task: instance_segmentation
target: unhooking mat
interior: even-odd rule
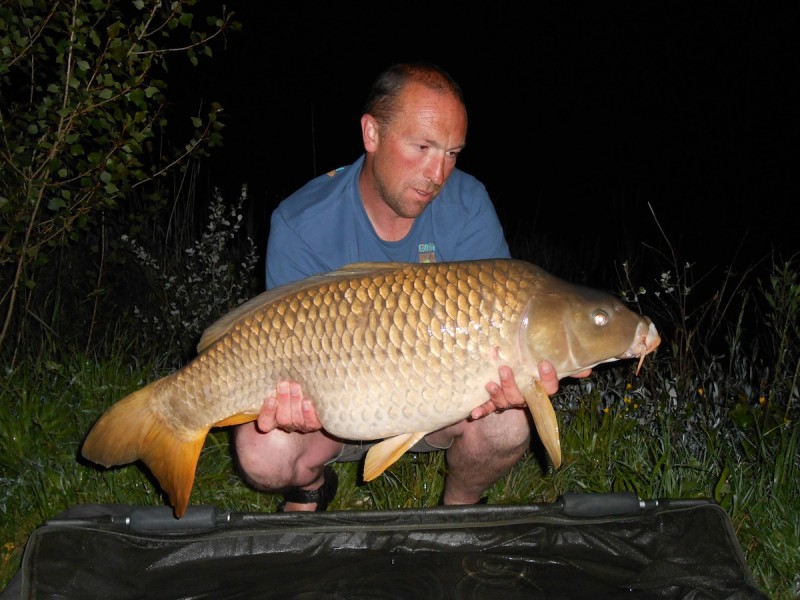
[[[178,521],[167,507],[138,507],[119,505],[79,505],[45,523],[30,535],[19,571],[0,596],[0,600],[33,599],[248,599],[319,599],[342,600],[405,599],[421,600],[468,599],[496,600],[605,598],[715,600],[767,599],[751,578],[727,514],[709,500],[640,500],[634,494],[616,494],[566,494],[553,503],[524,505],[445,507],[375,511],[259,514],[221,511],[212,506],[194,506]]]

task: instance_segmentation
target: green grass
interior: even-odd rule
[[[546,469],[534,450],[488,491],[491,504],[550,502],[566,491],[601,492],[612,490],[634,490],[641,498],[715,498],[730,514],[753,575],[768,595],[778,600],[796,597],[800,567],[800,485],[797,471],[800,433],[795,423],[763,429],[769,420],[756,413],[728,453],[720,440],[711,440],[698,452],[681,442],[683,422],[669,407],[648,407],[630,400],[625,367],[599,370],[590,382],[565,383],[554,399],[560,415],[564,463],[559,470]],[[3,507],[1,585],[5,585],[17,569],[28,534],[45,520],[77,503],[115,503],[161,505],[165,501],[144,470],[132,466],[102,471],[77,459],[79,444],[94,419],[108,404],[160,374],[154,366],[131,367],[119,356],[100,361],[74,355],[61,363],[18,367],[7,372],[0,390],[0,424],[3,432],[0,456],[3,482],[0,503]],[[442,453],[406,455],[383,476],[367,485],[359,485],[358,463],[336,464],[341,486],[332,509],[363,510],[434,506],[439,496],[446,468]],[[208,503],[239,511],[274,512],[279,497],[250,490],[237,478],[231,462],[228,431],[216,430],[209,435],[201,457],[191,503]],[[652,423],[650,413],[659,415]]]

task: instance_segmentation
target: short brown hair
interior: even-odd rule
[[[396,101],[404,86],[411,82],[419,83],[431,89],[444,94],[448,93],[453,94],[465,107],[465,102],[463,92],[460,86],[450,74],[436,64],[421,62],[395,64],[381,73],[370,87],[366,101],[361,114],[370,114],[380,123],[386,123],[397,110]]]

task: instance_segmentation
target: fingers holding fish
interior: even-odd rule
[[[571,377],[577,378],[581,378],[590,376],[592,372],[592,369],[586,369],[578,373],[576,373]]]
[[[276,387],[276,394],[267,398],[258,417],[257,424],[259,431],[268,432],[275,428],[290,432],[301,432],[305,433],[320,430],[322,427],[312,403],[308,398],[304,397],[300,384],[294,381],[280,381]]]
[[[549,395],[553,395],[558,391],[559,385],[559,379],[555,368],[551,362],[547,360],[543,360],[539,362],[538,367],[539,379],[545,391]],[[522,397],[521,392],[519,397]]]
[[[560,378],[551,362],[543,359],[538,365],[539,380],[544,390],[548,395],[552,396],[558,391]],[[582,378],[590,376],[592,372],[592,368],[588,368],[569,376],[576,378]]]
[[[525,400],[516,383],[512,369],[506,366],[500,366],[498,372],[500,384],[493,381],[486,385],[486,389],[489,394],[489,400],[472,410],[470,414],[471,418],[478,419],[486,416],[494,412],[502,412],[510,408],[520,408],[525,406]]]

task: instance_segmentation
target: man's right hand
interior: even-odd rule
[[[263,433],[265,433],[277,428],[290,432],[300,432],[305,433],[322,429],[322,425],[319,420],[310,399],[304,397],[299,383],[292,381],[283,380],[278,382],[275,395],[266,398],[257,420],[257,429]]]

